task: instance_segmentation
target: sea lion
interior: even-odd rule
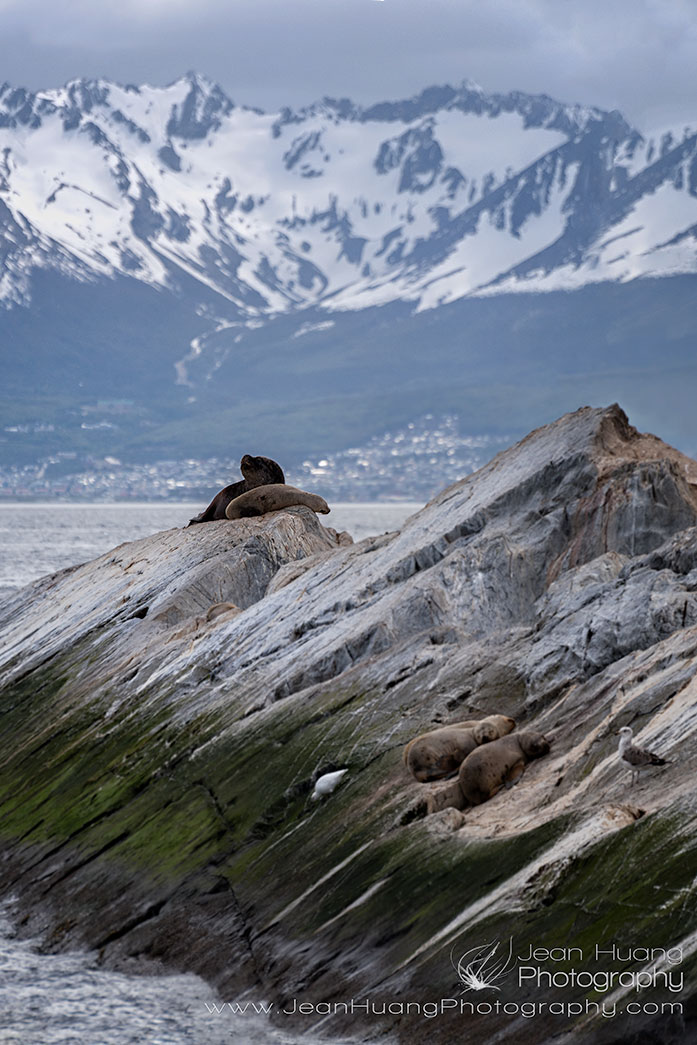
[[[470,805],[478,805],[493,797],[504,785],[510,787],[520,778],[526,766],[531,760],[546,755],[550,749],[550,742],[540,733],[530,731],[511,734],[479,747],[471,752],[461,764],[458,779],[464,801]]]
[[[463,761],[478,745],[488,743],[504,736],[515,728],[515,720],[507,716],[493,715],[480,720],[475,720],[471,723],[455,723],[432,731],[415,738],[406,745],[403,755],[405,766],[418,782],[426,782],[442,779],[456,772]]]
[[[322,497],[285,484],[267,484],[248,491],[235,498],[226,505],[225,514],[228,519],[237,519],[262,515],[267,513],[296,505],[304,505],[321,514],[329,514],[330,508]]]
[[[225,519],[225,511],[230,501],[250,490],[262,485],[273,484],[285,484],[285,477],[283,471],[278,463],[271,459],[261,456],[256,457],[246,454],[241,458],[240,469],[244,477],[241,481],[230,485],[218,492],[205,510],[189,521],[188,525]]]

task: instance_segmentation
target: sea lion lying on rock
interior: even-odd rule
[[[464,723],[455,723],[432,731],[415,738],[406,745],[403,756],[405,766],[418,782],[427,782],[442,779],[456,772],[465,758],[481,744],[487,744],[511,732],[515,727],[515,720],[510,717],[496,714],[483,719]]]
[[[267,513],[296,505],[304,505],[311,508],[315,513],[326,514],[331,510],[326,501],[321,497],[285,484],[268,484],[248,491],[235,498],[226,505],[225,514],[228,519],[237,519],[262,515]]]
[[[461,764],[458,777],[459,786],[464,800],[468,805],[479,805],[492,797],[504,786],[511,787],[520,777],[529,761],[547,755],[551,747],[549,741],[540,733],[530,731],[511,734],[496,740],[472,751]]]
[[[256,457],[245,454],[241,459],[240,468],[244,478],[240,481],[230,485],[218,492],[205,510],[189,521],[188,525],[225,519],[225,512],[228,505],[232,500],[250,490],[263,485],[285,483],[285,477],[280,465],[271,459],[261,456]]]

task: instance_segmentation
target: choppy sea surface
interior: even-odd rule
[[[235,1012],[218,998],[212,989],[196,975],[132,976],[100,969],[92,955],[83,953],[41,954],[37,941],[17,939],[7,915],[7,908],[0,907],[0,1044],[5,1045],[312,1045],[319,1040],[311,1035],[297,1035],[274,1026],[262,1012]]]
[[[0,600],[14,590],[46,574],[93,559],[122,543],[174,527],[183,526],[205,506],[199,503],[123,504],[23,504],[0,504]],[[348,530],[356,541],[370,535],[378,534],[399,528],[407,517],[422,507],[420,503],[333,504],[330,515],[321,520],[338,530]]]

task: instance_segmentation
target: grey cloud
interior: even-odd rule
[[[692,0],[477,0],[225,0],[139,2],[128,0],[103,6],[78,0],[60,6],[41,0],[0,0],[3,24],[3,78],[32,87],[55,85],[75,76],[105,76],[122,81],[166,83],[194,67],[219,82],[236,101],[268,108],[306,103],[324,95],[347,95],[360,102],[410,95],[429,84],[475,79],[488,90],[545,92],[563,100],[620,109],[642,129],[666,122],[697,119],[697,34]]]

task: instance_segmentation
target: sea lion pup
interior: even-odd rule
[[[515,719],[501,715],[493,715],[481,720],[464,723],[455,723],[432,731],[415,738],[406,745],[403,755],[404,764],[418,782],[427,782],[442,779],[456,772],[466,757],[480,745],[494,741],[515,729]]]
[[[531,760],[546,755],[550,749],[550,744],[543,734],[531,731],[512,734],[486,744],[471,752],[461,764],[458,779],[463,798],[470,805],[479,805],[492,797],[504,786],[510,787],[520,778],[526,766]]]
[[[326,514],[331,510],[327,503],[322,497],[285,484],[268,484],[248,491],[230,501],[225,510],[225,514],[228,519],[237,519],[262,515],[267,513],[296,505],[304,505],[310,507],[315,513]]]
[[[205,510],[189,521],[188,525],[225,519],[225,511],[229,502],[247,491],[262,485],[273,484],[285,484],[285,477],[283,471],[278,463],[271,459],[261,456],[256,457],[246,454],[241,458],[240,469],[244,477],[241,481],[230,485],[218,492]]]

